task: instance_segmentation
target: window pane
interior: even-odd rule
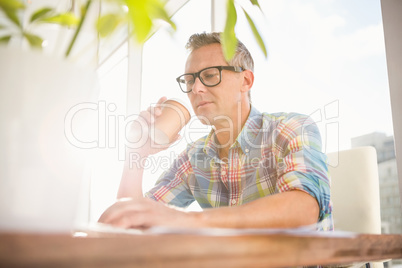
[[[124,140],[118,140],[119,136],[124,129],[125,126],[122,120],[126,113],[126,102],[128,65],[127,52],[128,46],[125,42],[118,50],[113,53],[103,65],[99,68],[98,72],[100,79],[100,87],[101,87],[98,105],[99,127],[98,136],[99,148],[93,150],[93,165],[91,173],[91,187],[89,196],[90,200],[90,220],[95,223],[103,211],[115,201],[118,187],[121,177],[123,162],[119,157],[119,153],[124,152]]]

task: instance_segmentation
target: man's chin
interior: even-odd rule
[[[213,125],[211,121],[208,119],[204,117],[200,118],[199,116],[198,118],[203,125],[209,125],[207,126]]]
[[[213,125],[213,120],[211,118],[204,115],[198,114],[196,114],[197,118],[199,119],[202,124],[207,125]]]

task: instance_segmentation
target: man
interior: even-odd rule
[[[186,93],[192,105],[194,112],[203,123],[213,125],[210,134],[188,145],[185,151],[180,154],[170,169],[163,174],[154,187],[143,198],[142,189],[142,180],[143,168],[136,166],[130,167],[127,160],[125,165],[118,195],[122,199],[106,210],[100,218],[100,222],[126,228],[150,227],[159,225],[181,227],[263,228],[289,228],[317,224],[317,230],[332,230],[332,211],[330,203],[330,185],[326,163],[326,156],[321,151],[321,141],[317,127],[308,116],[297,114],[273,114],[261,113],[251,105],[249,93],[254,81],[252,57],[246,47],[239,41],[235,57],[227,63],[223,55],[219,33],[202,33],[191,36],[186,46],[190,51],[185,67],[185,74],[177,78],[182,91]],[[143,157],[159,152],[162,148],[153,148],[148,142],[144,147],[129,150],[127,154],[135,152]],[[177,208],[187,206],[196,200],[204,210],[200,212],[186,212]],[[152,115],[149,109],[140,114],[150,125],[161,112],[158,107]],[[162,103],[166,98],[161,98],[158,103]]]

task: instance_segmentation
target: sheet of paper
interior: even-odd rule
[[[308,227],[275,229],[269,228],[247,229],[216,228],[177,228],[158,226],[160,227],[152,227],[145,232],[148,234],[187,234],[194,235],[217,236],[229,236],[252,235],[259,235],[280,234],[284,234],[300,236],[309,236],[332,237],[354,237],[358,235],[352,232],[338,231],[329,232],[317,231]]]
[[[98,223],[94,223],[84,228],[80,228],[79,232],[90,234],[98,233],[99,234],[117,234],[140,235],[162,235],[166,234],[189,235],[216,236],[230,236],[253,235],[288,234],[286,235],[307,236],[332,237],[354,237],[358,235],[357,233],[342,231],[325,232],[315,231],[315,225],[296,228],[280,228],[276,229],[270,228],[246,229],[220,228],[184,228],[172,227],[158,226],[147,229],[130,229],[118,228],[110,225]]]

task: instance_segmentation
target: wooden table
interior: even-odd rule
[[[114,235],[94,237],[73,237],[68,235],[12,234],[2,233],[0,237],[0,267],[147,267],[287,267],[294,266],[344,264],[383,259],[402,258],[402,235],[358,235],[354,237],[324,237],[284,234],[245,235],[235,236],[211,236],[188,234],[140,235]]]

